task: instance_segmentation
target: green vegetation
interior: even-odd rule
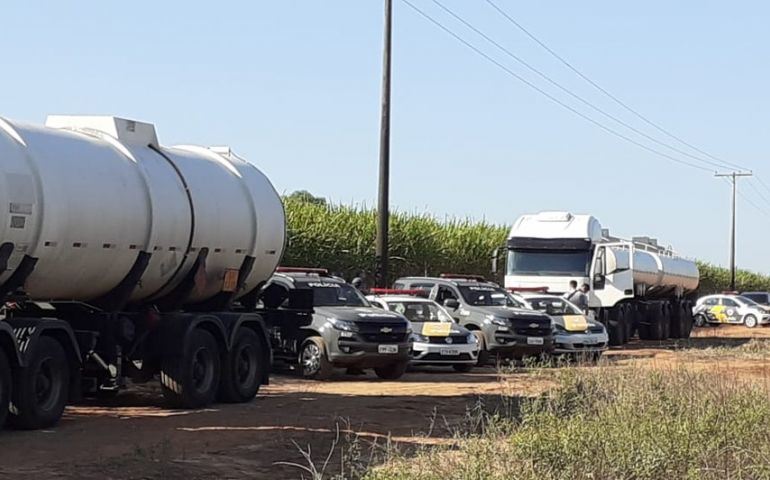
[[[330,205],[324,199],[300,190],[284,198],[289,227],[289,247],[284,258],[284,265],[291,266],[325,267],[350,279],[362,270],[371,274],[374,270],[374,249],[376,233],[376,216],[373,209],[360,206]],[[447,219],[442,221],[426,213],[395,212],[391,218],[391,247],[390,276],[437,274],[443,272],[489,274],[493,249],[504,245],[509,227],[465,219]],[[701,280],[700,292],[704,294],[727,290],[729,283],[729,272],[725,269],[700,262]],[[742,270],[737,275],[738,290],[770,290],[770,277]]]
[[[766,387],[741,383],[706,373],[698,373],[684,369],[652,370],[629,367],[609,367],[600,368],[568,368],[556,373],[558,386],[541,397],[522,400],[519,406],[485,414],[483,431],[458,438],[455,447],[424,448],[409,455],[389,455],[384,464],[369,470],[369,480],[413,479],[421,480],[482,479],[562,480],[581,479],[747,479],[770,478],[770,406]]]

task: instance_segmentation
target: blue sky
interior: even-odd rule
[[[162,143],[228,144],[263,169],[282,193],[302,189],[342,202],[375,203],[377,180],[382,4],[380,0],[165,2],[48,1],[14,2],[3,6],[0,116],[39,123],[50,113],[116,114],[156,123]],[[511,223],[520,213],[556,208],[594,214],[617,235],[654,235],[683,253],[720,264],[728,262],[729,186],[704,172],[677,165],[616,138],[546,100],[490,64],[395,0],[392,153],[392,205],[398,209]],[[758,1],[678,1],[617,2],[608,0],[525,2],[496,0],[520,22],[600,84],[667,129],[716,156],[752,169],[770,185],[770,96],[766,93],[770,80],[770,3]],[[662,140],[668,141],[583,83],[480,0],[443,0],[444,4],[570,89]],[[770,273],[767,249],[770,218],[739,198],[738,266]],[[450,18],[428,0],[410,0],[526,77],[536,79]],[[770,204],[742,181],[744,194],[767,213]],[[770,191],[754,184],[770,200]]]

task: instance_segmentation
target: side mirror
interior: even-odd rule
[[[491,264],[491,272],[492,274],[496,274],[498,273],[498,269],[499,249],[495,248],[492,253]]]
[[[443,305],[447,308],[454,310],[458,309],[460,305],[458,299],[448,298],[444,300]]]

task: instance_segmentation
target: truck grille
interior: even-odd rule
[[[407,341],[407,334],[406,325],[401,324],[383,323],[359,323],[359,335],[365,342],[376,343],[403,343]]]
[[[549,336],[552,334],[550,319],[546,320],[540,318],[530,319],[516,318],[511,320],[514,332],[519,335],[530,336],[538,336],[542,337]]]

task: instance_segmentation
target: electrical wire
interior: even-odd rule
[[[652,142],[666,148],[697,161],[719,168],[728,168],[727,165],[709,160],[700,156],[693,155],[686,151],[661,141],[606,111],[565,87],[526,61],[467,21],[458,14],[443,4],[438,0],[430,0],[440,8],[465,26],[470,29],[523,66],[563,92],[595,111]]]
[[[740,170],[750,170],[745,167],[722,159],[711,154],[686,141],[652,121],[608,91],[586,75],[542,41],[517,21],[513,17],[500,7],[492,0],[484,0],[511,23],[555,58],[581,78],[626,110],[650,126],[674,140],[711,159],[731,168],[736,168]]]
[[[703,171],[711,172],[711,169],[681,159],[655,149],[636,140],[605,125],[591,117],[585,114],[554,96],[518,74],[471,43],[466,40],[437,20],[435,19],[408,0],[400,0],[426,19],[461,43],[505,72],[555,103],[603,130],[610,134],[615,136],[639,147],[649,152],[677,163],[691,167]]]

